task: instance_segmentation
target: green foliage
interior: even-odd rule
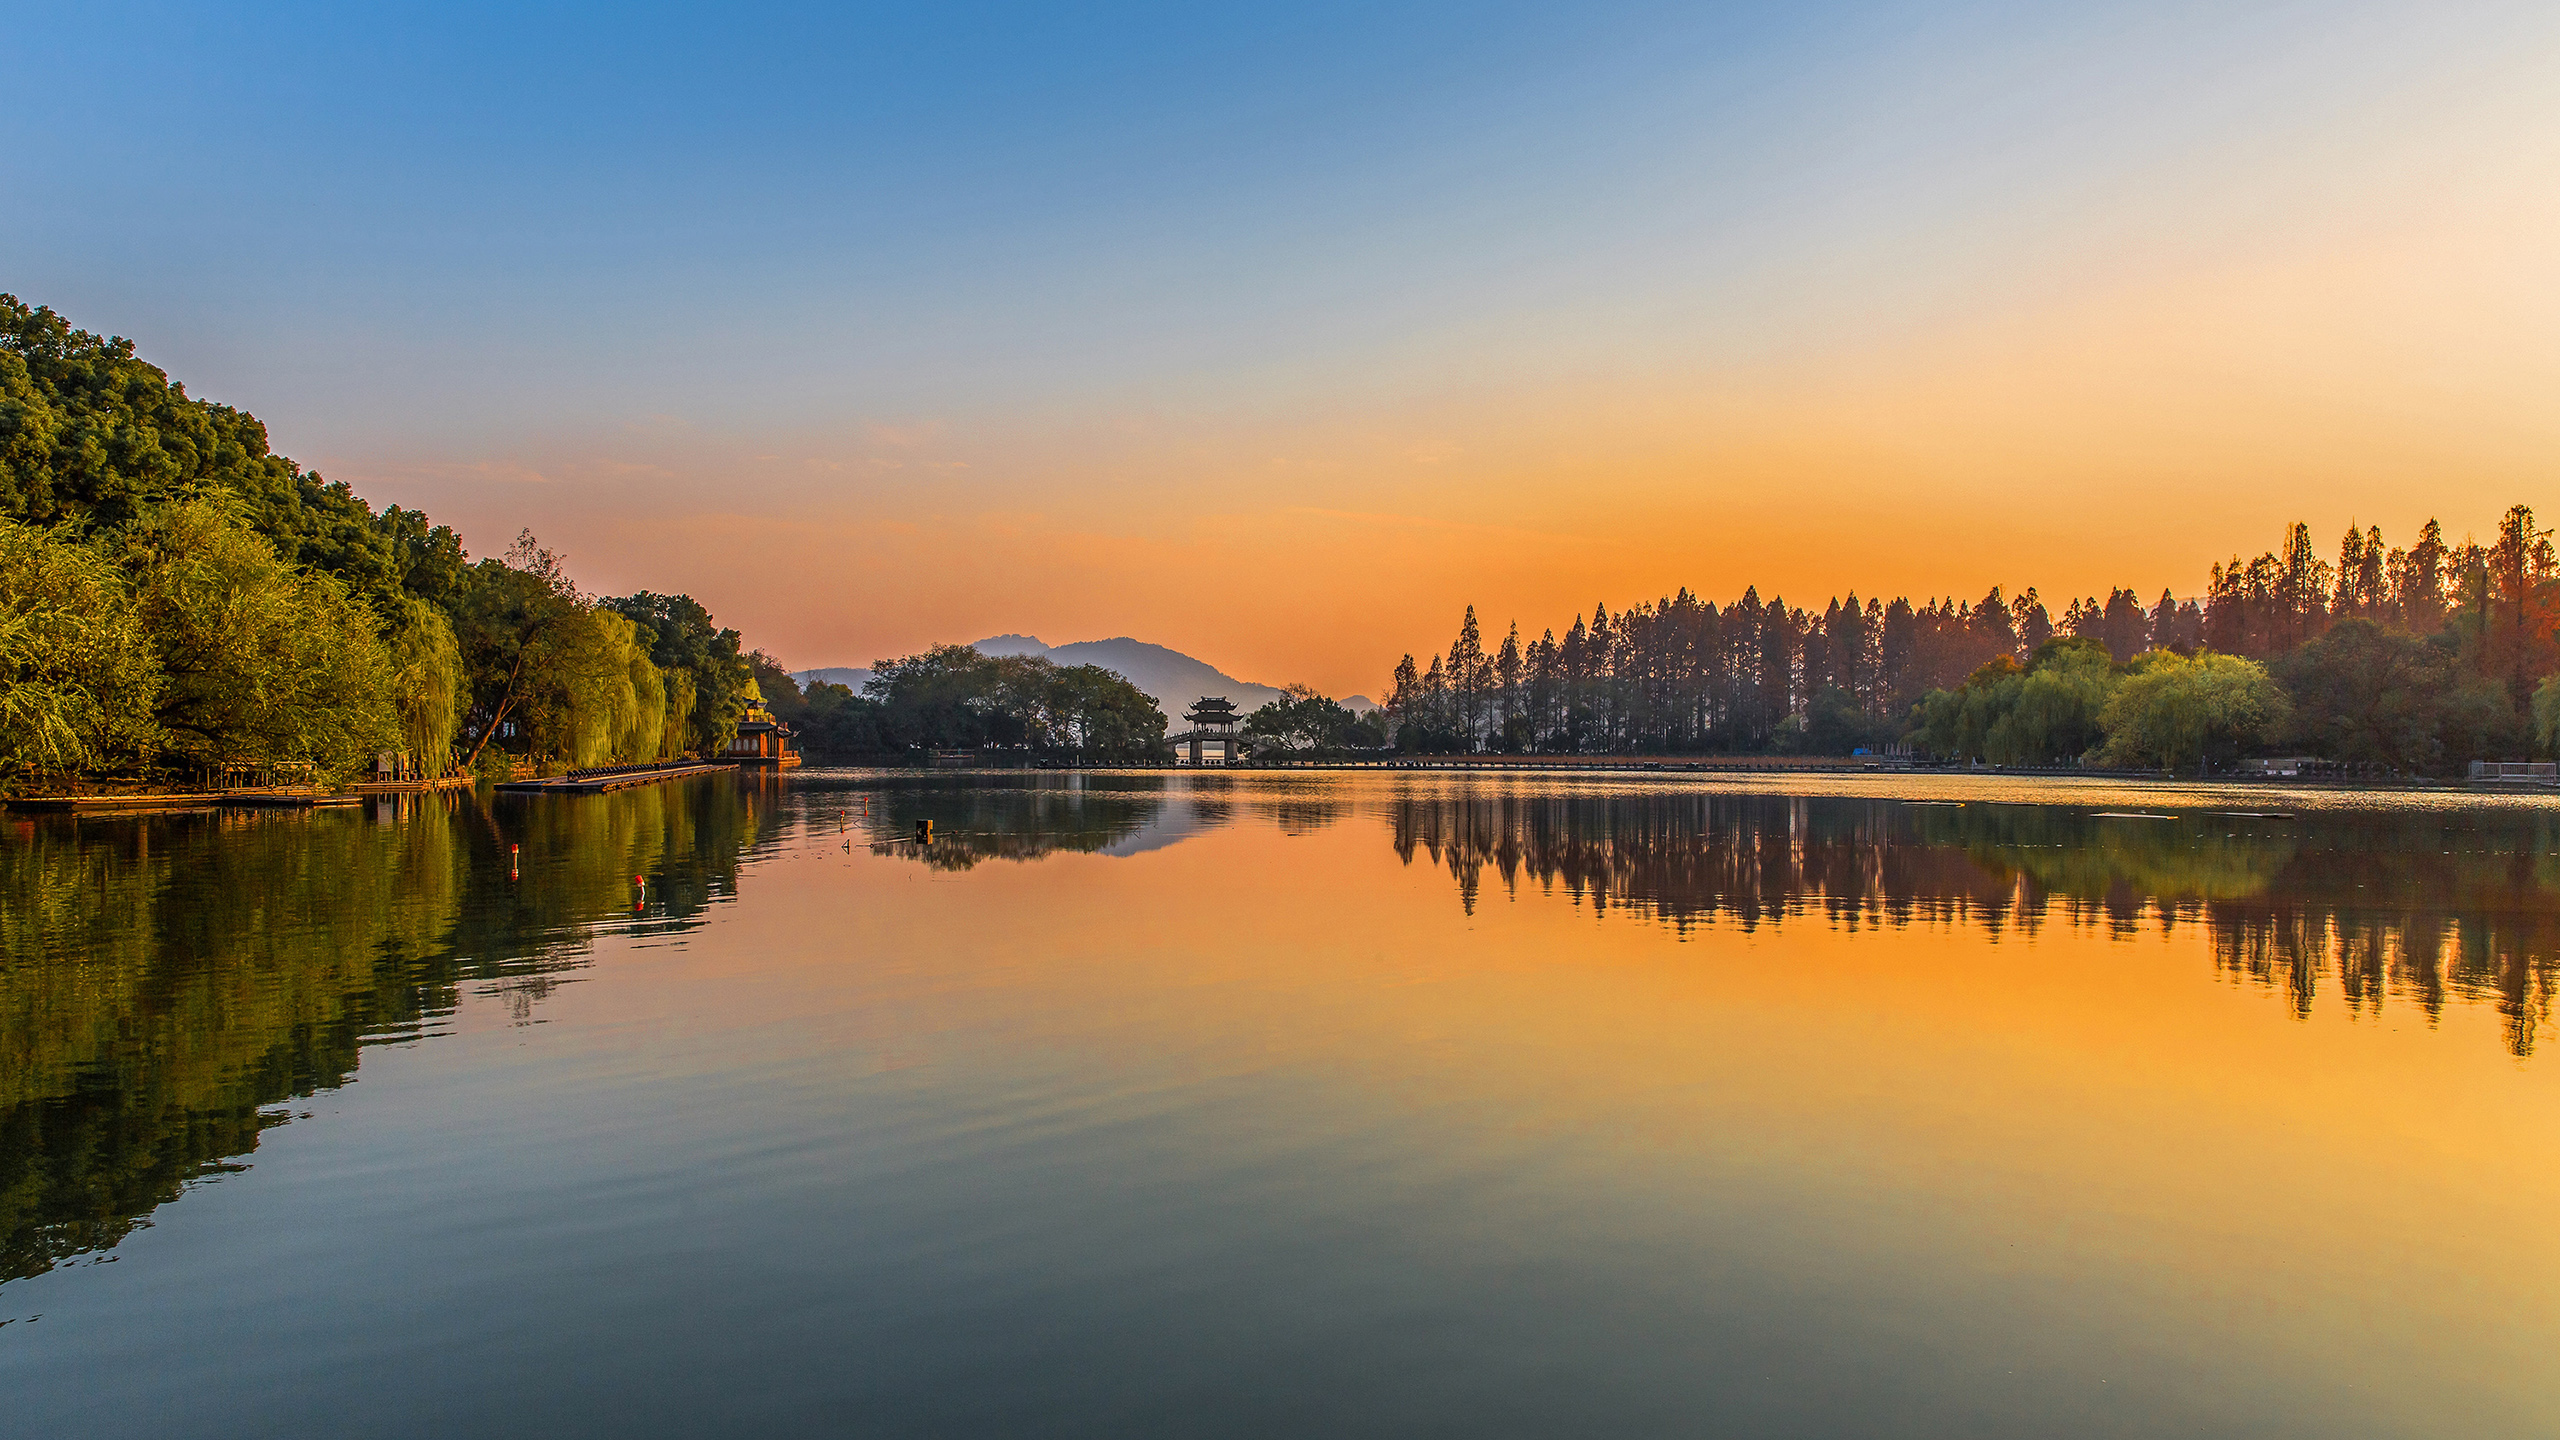
[[[693,718],[696,700],[694,674],[689,670],[661,671],[660,677],[663,688],[662,728],[657,753],[664,758],[673,758],[690,753],[689,746],[694,733]]]
[[[651,661],[671,682],[668,711],[671,722],[681,716],[679,743],[666,747],[664,753],[711,755],[725,748],[735,737],[738,723],[757,698],[752,668],[742,652],[739,631],[717,627],[707,609],[687,595],[663,596],[644,591],[630,596],[601,600],[598,607],[624,616],[646,630],[643,641]]]
[[[158,656],[142,626],[121,572],[108,556],[66,534],[0,519],[0,778],[55,774],[148,755],[158,734],[150,719],[164,680]]]
[[[387,638],[395,670],[394,688],[400,712],[401,746],[432,772],[440,772],[448,762],[465,698],[465,680],[459,648],[451,623],[439,608],[415,597],[403,596],[394,601],[395,622]]]
[[[2102,713],[2121,678],[2103,641],[2083,636],[2063,636],[2042,643],[2024,666],[2004,656],[1982,665],[1957,690],[1932,692],[1917,706],[1915,736],[1934,753],[1957,760],[1980,758],[2001,765],[2066,765],[2089,757],[2103,739]]]
[[[2560,674],[2543,679],[2531,697],[2531,722],[2533,739],[2545,754],[2560,752]]]
[[[1042,657],[986,657],[968,646],[944,645],[915,656],[877,661],[865,695],[877,708],[878,734],[884,750],[1012,748],[1037,756],[1073,757],[1101,761],[1157,759],[1162,753],[1166,721],[1151,699],[1116,673],[1094,665],[1062,667]]]
[[[393,535],[344,484],[332,484],[269,451],[265,427],[247,412],[191,398],[161,370],[137,358],[131,341],[78,331],[52,312],[0,294],[0,516],[40,524],[70,521],[105,529],[130,525],[150,509],[189,495],[220,491],[237,497],[242,522],[270,540],[283,562],[330,572],[370,599],[400,589],[400,559]]]
[[[770,656],[759,650],[748,657],[755,684],[771,712],[794,728],[799,749],[805,754],[835,759],[881,756],[898,749],[887,740],[883,728],[883,707],[841,685],[816,680],[803,688]]]
[[[1823,687],[1809,700],[1799,741],[1803,753],[1844,756],[1880,740],[1878,724],[1866,714],[1857,697],[1837,685]]]
[[[1036,686],[1027,687],[1037,698],[1029,739],[1035,749],[1105,760],[1156,759],[1163,751],[1166,721],[1151,699],[1118,673],[1097,665],[1056,666],[1043,658],[1033,662],[1047,669]]]
[[[606,604],[610,622],[569,584],[558,556],[523,536],[504,560],[471,563],[454,531],[397,506],[376,514],[359,497],[273,453],[255,416],[191,397],[123,340],[78,331],[52,312],[0,295],[0,520],[68,527],[140,567],[123,586],[169,673],[153,694],[65,678],[61,606],[12,615],[4,625],[11,686],[0,700],[0,768],[24,771],[141,763],[156,743],[187,760],[314,758],[343,769],[367,746],[404,748],[437,766],[461,737],[471,763],[488,748],[545,759],[637,758],[725,747],[753,694],[734,630],[718,630],[694,600],[643,594]],[[320,667],[289,682],[279,665]],[[295,605],[305,608],[299,628],[281,622]],[[96,644],[126,633],[107,625]]]
[[[2504,686],[2478,676],[2463,664],[2451,633],[2425,639],[2362,619],[2348,619],[2279,660],[2272,670],[2293,702],[2288,738],[2331,760],[2382,765],[2412,774],[2435,771],[2493,748],[2513,727]]]
[[[1999,686],[2000,711],[1983,733],[1984,753],[1997,764],[2049,764],[2074,760],[2095,748],[2102,739],[2099,718],[2118,678],[2108,652],[2100,642],[2069,636],[2048,641],[2036,651],[2023,672]]]
[[[477,684],[464,730],[473,740],[473,758],[488,747],[573,768],[642,761],[703,750],[696,670],[665,671],[652,654],[684,653],[615,603],[589,604],[567,578],[562,558],[526,534],[503,560],[483,561],[471,568],[462,584],[461,650]],[[730,678],[731,714],[724,733],[734,736],[736,717],[754,697],[743,661],[723,664],[714,650],[708,668]],[[686,599],[675,597],[707,626],[708,616]],[[723,632],[733,652],[734,632]]]
[[[1009,727],[996,717],[1003,672],[998,661],[967,646],[940,644],[919,655],[876,661],[864,693],[883,707],[883,736],[897,749],[972,747],[1017,738],[1003,734]]]
[[[617,612],[599,609],[585,613],[586,633],[562,662],[574,719],[571,762],[580,768],[657,759],[665,731],[666,695],[661,673],[637,639],[635,622]]]
[[[406,654],[427,694],[411,716],[401,714],[399,668],[372,612],[333,577],[292,566],[215,501],[186,499],[145,508],[129,525],[92,543],[0,520],[0,587],[10,604],[0,628],[0,764],[22,773],[147,766],[164,757],[199,766],[246,760],[312,761],[331,774],[355,769],[376,749],[396,743],[406,720],[422,733],[433,729],[432,674],[452,672],[449,638],[439,651],[439,617],[414,614]]]
[[[1361,718],[1331,698],[1299,683],[1285,687],[1282,697],[1257,708],[1243,719],[1241,727],[1258,753],[1281,752],[1308,754],[1331,754],[1357,748],[1379,748],[1377,744],[1364,745],[1359,742],[1372,738],[1362,733]]]
[[[166,680],[153,713],[165,751],[203,765],[242,760],[310,760],[329,773],[347,772],[400,737],[394,665],[373,612],[333,576],[295,568],[210,500],[182,500],[144,512],[122,535],[122,559],[134,579],[136,612],[158,653]]]
[[[2264,667],[2253,661],[2207,651],[2188,658],[2156,650],[2138,659],[2107,701],[2099,720],[2108,740],[2099,754],[2108,764],[2155,765],[2170,769],[2229,755],[2280,732],[2291,706]]]

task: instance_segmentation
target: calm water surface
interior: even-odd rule
[[[2550,1001],[2560,966],[2560,808],[2531,802],[1973,781],[1720,782],[1368,776],[906,777],[811,773],[570,799],[429,801],[360,812],[0,823],[0,1430],[25,1435],[1476,1434],[2518,1436],[2560,1433],[2560,1093]]]

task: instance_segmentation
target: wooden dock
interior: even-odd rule
[[[685,762],[680,764],[640,767],[624,767],[573,773],[562,776],[505,783],[496,788],[504,794],[591,795],[621,789],[734,771],[738,766],[728,763]]]
[[[7,803],[11,810],[32,813],[110,814],[143,814],[211,810],[224,803],[225,796],[217,792],[191,793],[136,793],[89,795],[51,795],[12,797]]]
[[[361,804],[364,796],[299,787],[274,787],[194,792],[137,792],[14,797],[7,802],[10,809],[28,813],[113,814],[139,814],[199,811],[225,807],[308,808]]]
[[[396,781],[368,781],[351,786],[352,793],[361,796],[373,796],[426,793],[446,790],[471,788],[476,782],[476,777],[468,773],[459,773],[428,780]]]

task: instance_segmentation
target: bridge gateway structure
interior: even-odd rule
[[[1178,762],[1195,766],[1211,764],[1225,766],[1242,759],[1242,740],[1237,728],[1239,719],[1233,703],[1225,697],[1203,697],[1197,699],[1183,718],[1192,728],[1166,737],[1175,748]]]

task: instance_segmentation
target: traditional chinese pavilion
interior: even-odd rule
[[[780,769],[797,768],[804,762],[795,745],[796,733],[759,704],[750,709],[740,723],[736,735],[722,755],[723,759],[745,766]]]
[[[1242,759],[1242,740],[1237,729],[1239,717],[1231,701],[1223,697],[1200,697],[1183,717],[1192,729],[1166,737],[1175,747],[1178,760],[1189,765],[1230,765]]]

